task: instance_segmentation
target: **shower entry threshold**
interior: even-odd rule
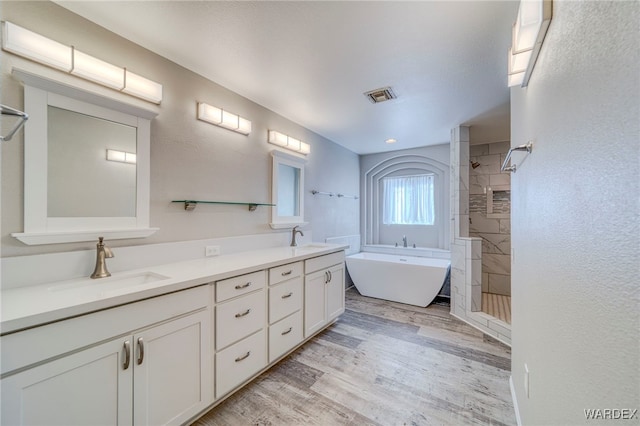
[[[482,292],[482,310],[483,312],[509,324],[511,324],[511,296],[500,295],[492,293],[486,293]]]

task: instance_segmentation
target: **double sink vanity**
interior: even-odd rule
[[[11,256],[3,261],[3,287],[0,297],[1,403],[0,424],[93,425],[145,425],[188,424],[333,322],[344,310],[344,245],[314,244],[298,247],[278,247],[274,244],[249,246],[270,248],[196,259],[181,252],[190,241],[175,243],[157,262],[151,247],[141,248],[123,264],[132,266],[109,277],[104,260],[112,254],[100,241],[94,278],[60,279],[82,276],[84,252],[53,253],[42,256]],[[96,91],[94,85],[65,75],[47,73],[25,61],[13,59],[26,69],[12,67],[11,78],[24,87],[24,107],[30,118],[24,134],[24,230],[10,234],[25,245],[42,245],[148,237],[159,229],[150,226],[150,160],[151,122],[162,108],[139,101],[131,102],[125,94]],[[296,226],[304,226],[304,155],[289,155],[276,148],[272,152],[271,203],[183,200],[187,216],[196,204],[248,205],[251,212],[258,206],[271,206],[271,229],[292,229],[292,246],[295,242]],[[236,236],[236,241],[264,241],[257,236]],[[78,164],[86,168],[76,173]]]
[[[118,273],[96,280],[86,278],[6,290],[2,291],[1,355],[2,424],[119,424],[152,425],[189,423],[274,364],[334,321],[344,310],[344,245],[313,244],[300,247],[280,247],[185,261]]]

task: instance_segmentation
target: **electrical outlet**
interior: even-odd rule
[[[529,390],[530,385],[529,380],[529,370],[527,365],[525,362],[524,367],[524,385],[526,397],[529,398],[530,393]]]
[[[205,255],[206,257],[217,256],[221,254],[220,246],[206,246],[205,253]]]

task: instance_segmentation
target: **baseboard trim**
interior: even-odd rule
[[[513,378],[511,375],[509,381],[512,400],[513,404],[517,423],[518,426],[522,426],[522,424],[517,401],[517,398],[514,385]]]
[[[488,329],[488,327],[484,328],[470,321],[466,318],[458,315],[454,313],[452,308],[450,315],[478,330],[490,337],[497,340],[502,343],[510,347],[511,347],[511,340],[507,341],[502,338],[501,335],[495,336],[497,335],[491,334],[496,331]]]

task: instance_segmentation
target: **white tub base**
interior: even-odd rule
[[[422,307],[426,307],[434,300],[443,284],[449,264],[449,260],[385,254],[377,253],[362,252],[346,257],[347,269],[358,291],[365,296],[403,303]]]

